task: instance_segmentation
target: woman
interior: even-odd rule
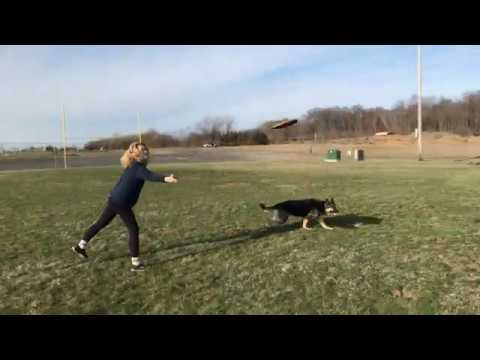
[[[171,183],[176,183],[177,181],[173,174],[167,176],[149,171],[146,167],[149,159],[149,149],[145,144],[138,142],[134,142],[129,147],[120,160],[121,164],[125,170],[110,194],[105,208],[99,218],[85,233],[82,239],[72,250],[83,258],[87,258],[86,248],[88,243],[96,234],[110,223],[117,214],[128,228],[129,236],[129,249],[132,266],[131,271],[144,271],[144,265],[139,258],[139,228],[132,209],[137,202],[145,181],[149,181]]]

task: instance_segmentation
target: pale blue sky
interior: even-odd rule
[[[255,127],[263,121],[285,117],[297,117],[314,107],[362,105],[366,107],[381,106],[389,108],[398,101],[407,99],[416,92],[416,46],[395,45],[389,46],[199,46],[0,46],[0,144],[10,142],[58,142],[60,138],[60,106],[64,103],[67,113],[67,136],[73,142],[119,133],[124,134],[136,131],[136,114],[140,111],[143,128],[154,128],[162,133],[191,128],[205,116],[229,115],[234,118],[238,129]],[[424,46],[424,96],[460,97],[465,91],[480,90],[480,46]]]

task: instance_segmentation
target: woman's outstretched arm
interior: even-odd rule
[[[170,176],[168,176],[164,174],[156,173],[149,170],[145,167],[144,166],[140,166],[137,171],[136,176],[146,181],[159,182],[175,183],[178,181],[177,180],[172,173]]]

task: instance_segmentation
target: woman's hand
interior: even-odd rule
[[[176,183],[179,181],[175,178],[174,174],[172,174],[169,176],[164,178],[166,183]]]

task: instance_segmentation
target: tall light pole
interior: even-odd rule
[[[142,140],[142,136],[140,124],[140,115],[141,114],[137,113],[137,129],[139,137],[139,141],[141,144]]]
[[[418,160],[421,161],[423,160],[422,151],[422,72],[421,49],[421,45],[417,45],[417,80],[418,84],[417,103],[417,112],[418,124],[417,129],[418,151]]]

